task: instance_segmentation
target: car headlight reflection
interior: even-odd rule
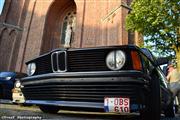
[[[9,80],[13,77],[5,77],[5,80]]]
[[[119,50],[116,50],[111,52],[107,55],[106,60],[106,64],[109,69],[113,70],[117,70],[121,69],[124,65],[126,60],[125,53],[123,51]]]
[[[30,77],[31,76],[35,73],[36,69],[36,64],[34,63],[29,63],[27,67],[27,73]]]

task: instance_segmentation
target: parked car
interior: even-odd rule
[[[166,78],[158,65],[164,64],[164,60],[155,59],[149,50],[145,49],[141,49],[135,46],[129,45],[124,46],[116,46],[92,48],[70,49],[57,49],[27,62],[27,71],[29,76],[20,80],[21,86],[20,86],[26,100],[26,103],[38,105],[43,112],[52,113],[56,113],[63,107],[89,108],[93,108],[97,110],[102,110],[106,112],[117,112],[127,114],[136,113],[140,113],[141,118],[144,120],[160,120],[160,114],[163,113],[168,117],[174,117],[173,103],[172,94],[168,88],[166,82]]]
[[[12,99],[12,92],[11,92],[14,86],[15,78],[16,74],[13,72],[0,72],[0,99]]]
[[[12,100],[12,89],[14,88],[14,84],[17,78],[18,79],[24,77],[22,76],[27,76],[27,75],[23,73],[9,72],[0,72],[0,99],[7,99]]]

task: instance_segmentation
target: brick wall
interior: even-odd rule
[[[112,45],[117,45],[128,44],[128,33],[125,29],[125,17],[127,16],[129,9],[121,4],[129,2],[129,0],[78,0],[65,0],[61,1],[57,0],[6,0],[5,6],[2,14],[0,17],[0,58],[1,56],[0,65],[0,71],[20,71],[25,72],[26,70],[25,62],[29,60],[53,49],[61,47],[60,42],[60,30],[62,19],[63,14],[65,10],[76,9],[77,15],[77,19],[75,35],[74,39],[71,44],[71,46],[76,48],[83,47],[107,46]],[[102,19],[104,18],[116,8],[121,5],[121,7],[112,16],[103,22]]]

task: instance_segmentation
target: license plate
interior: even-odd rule
[[[129,98],[125,98],[119,97],[113,98],[105,97],[104,100],[104,108],[106,112],[114,112],[125,113],[129,113],[130,111],[130,99]]]

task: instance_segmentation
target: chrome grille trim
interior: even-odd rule
[[[58,51],[51,54],[51,63],[52,71],[55,73],[62,72],[66,72],[67,70],[67,52],[65,51]],[[59,58],[60,54],[64,54],[65,58],[64,56],[64,65],[65,66],[64,69],[61,69],[59,65],[62,64],[63,64],[63,63],[60,63],[59,61],[60,59]],[[54,67],[55,67],[56,65],[57,70],[56,71]],[[54,60],[53,56],[55,55],[55,61]],[[57,63],[55,64],[54,62],[55,62]]]

